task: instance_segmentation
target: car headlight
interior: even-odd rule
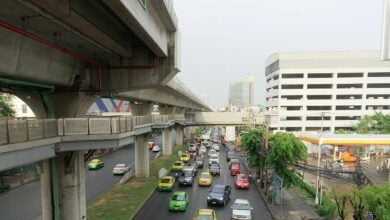
[[[217,199],[222,200],[223,200],[223,197],[220,197]]]
[[[210,200],[212,198],[209,196],[207,196],[207,199]]]

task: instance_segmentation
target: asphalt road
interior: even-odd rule
[[[188,193],[189,197],[189,206],[185,212],[172,212],[168,211],[168,202],[173,192],[160,192],[156,191],[141,209],[135,217],[136,220],[142,220],[147,219],[151,220],[156,219],[156,220],[167,219],[176,219],[180,220],[185,219],[191,219],[196,216],[196,211],[201,208],[207,208],[207,194],[210,187],[199,187],[197,184],[198,177],[195,183],[192,187],[182,187],[177,184],[175,190],[176,191],[184,191]],[[220,154],[221,176],[214,176],[212,184],[228,184],[232,186],[232,193],[229,201],[225,207],[210,207],[216,211],[217,219],[231,219],[231,206],[236,198],[244,198],[249,200],[254,209],[252,211],[252,218],[257,220],[258,219],[264,220],[272,218],[262,199],[254,186],[251,186],[249,190],[238,190],[234,188],[233,179],[230,175],[224,150],[221,148]],[[206,164],[203,170],[208,170],[208,161],[206,158]],[[243,173],[247,173],[247,171],[242,165],[241,168]]]
[[[0,220],[37,220],[41,219],[41,188],[40,181],[35,182],[24,185],[5,193],[0,193]],[[85,170],[86,186],[86,198],[87,202],[91,201],[95,197],[120,180],[122,176],[114,176],[112,173],[112,168],[118,163],[126,163],[131,164],[134,160],[134,145],[130,145],[122,148],[103,157],[102,158],[106,166],[98,170]],[[161,136],[155,137],[155,142],[161,146]],[[154,153],[150,152],[150,158],[154,157]]]

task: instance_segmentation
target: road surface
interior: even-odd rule
[[[41,220],[41,188],[40,181],[35,182],[24,185],[5,193],[0,193],[0,219],[9,220]],[[105,164],[103,168],[91,171],[86,169],[85,173],[86,183],[86,198],[87,202],[91,201],[95,197],[120,180],[122,176],[114,176],[112,173],[112,168],[118,163],[126,163],[131,164],[134,160],[134,145],[130,145],[122,148],[103,157],[102,158]],[[155,142],[161,146],[161,136],[155,137]],[[150,151],[150,159],[155,155]]]
[[[198,177],[195,183],[192,187],[183,187],[176,185],[175,191],[184,191],[188,193],[189,197],[189,205],[186,212],[168,212],[168,202],[173,192],[160,192],[156,191],[141,209],[135,217],[136,220],[142,220],[146,219],[150,220],[157,219],[155,220],[168,219],[172,220],[177,219],[177,220],[186,219],[191,219],[195,217],[196,211],[200,208],[207,208],[207,194],[210,187],[199,187],[197,184]],[[215,176],[214,175],[212,184],[228,184],[232,186],[232,193],[229,201],[225,207],[210,207],[216,211],[217,219],[231,219],[231,208],[230,208],[235,198],[244,198],[249,200],[254,209],[252,211],[252,219],[261,219],[263,220],[272,219],[271,215],[265,205],[262,199],[253,185],[251,186],[249,190],[238,190],[234,188],[233,179],[230,175],[226,159],[225,153],[223,148],[221,148],[220,153],[221,177]],[[204,170],[208,170],[208,160],[206,159]],[[241,168],[243,173],[247,173],[247,171],[242,165]]]

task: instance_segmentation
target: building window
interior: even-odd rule
[[[304,74],[302,73],[291,73],[293,74],[289,73],[291,74],[282,74],[282,78],[304,78]]]
[[[368,99],[389,99],[390,97],[390,95],[388,94],[370,94],[365,97]]]
[[[308,131],[330,131],[330,127],[306,127],[305,130]]]
[[[330,100],[332,99],[332,95],[307,95],[307,99],[310,100]]]
[[[272,63],[265,68],[265,76],[266,76],[280,69],[279,66],[279,60],[276,60],[276,61]]]
[[[303,89],[303,84],[292,84],[290,85],[282,85],[282,89]]]
[[[346,105],[342,106],[336,106],[336,110],[361,110],[362,106],[352,105]]]
[[[307,87],[309,89],[330,89],[332,88],[332,84],[308,84]]]
[[[368,105],[367,107],[366,105],[366,110],[389,110],[390,108],[390,106],[388,105]]]
[[[22,104],[22,113],[27,113],[27,105],[26,104]]]
[[[360,120],[361,116],[337,116],[336,115],[335,120]]]
[[[367,86],[367,88],[390,88],[390,84],[388,83],[368,83]]]
[[[303,106],[281,106],[282,109],[289,111],[300,111],[302,107]]]
[[[300,100],[304,97],[301,95],[284,95],[286,96],[281,96],[282,99],[289,100]]]
[[[347,100],[352,99],[362,99],[362,95],[338,95],[337,94],[336,99],[346,100],[345,99]]]
[[[317,116],[308,116],[307,115],[306,120],[311,121],[319,121],[323,120],[326,121],[331,120],[331,117],[329,116],[323,116],[325,117]]]
[[[344,89],[358,88],[362,88],[363,86],[363,84],[337,84],[337,88]]]
[[[390,77],[390,72],[369,72],[368,75],[368,77]]]
[[[337,76],[337,78],[359,78],[363,77],[363,73],[338,73]]]
[[[307,110],[311,111],[315,111],[328,110],[332,110],[332,106],[307,106]]]
[[[145,10],[147,7],[147,1],[149,0],[138,0]]]
[[[289,132],[300,131],[302,131],[302,128],[300,127],[286,127],[285,130]]]
[[[331,73],[309,73],[308,76],[308,78],[332,78],[333,76],[333,74]]]
[[[297,120],[301,121],[302,119],[302,117],[296,116],[287,116],[285,119],[285,121],[297,121]]]

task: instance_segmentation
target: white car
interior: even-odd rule
[[[204,154],[208,151],[207,150],[205,146],[200,146],[199,152],[202,152],[200,153]]]
[[[217,144],[213,144],[212,147],[212,149],[216,150],[218,153],[219,149],[219,145]]]
[[[209,162],[209,166],[212,162],[213,161],[217,161],[215,162],[219,164],[219,157],[216,155],[212,155],[211,157],[210,155]]]
[[[156,146],[153,146],[152,150],[153,152],[157,152],[161,151],[161,147],[158,145],[154,145]]]
[[[211,149],[208,154],[209,157],[214,156],[212,155],[219,156],[218,152],[212,149]]]
[[[127,164],[116,164],[116,165],[113,169],[113,174],[123,174],[127,173],[130,169],[130,166]]]
[[[251,205],[250,204],[249,200],[245,199],[235,199],[235,200],[232,206],[231,205],[232,211],[232,219],[243,220],[243,219],[248,220],[252,219],[252,217],[251,210],[253,209]]]

